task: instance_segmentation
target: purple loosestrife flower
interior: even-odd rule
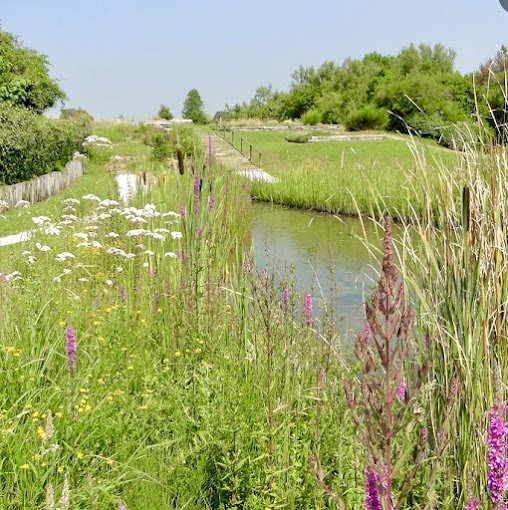
[[[185,219],[186,215],[186,213],[185,206],[180,206],[180,215],[182,219]]]
[[[288,309],[289,307],[289,289],[290,288],[286,287],[283,292],[283,310],[285,313]]]
[[[367,344],[371,344],[370,343],[372,339],[372,329],[371,324],[367,322],[368,323],[365,323],[364,335],[364,339]]]
[[[72,325],[69,324],[66,330],[66,350],[68,361],[69,368],[70,372],[74,372],[76,368],[76,340],[75,331]]]
[[[365,474],[366,478],[365,483],[365,495],[366,497],[365,502],[367,510],[382,510],[381,501],[380,503],[378,484],[377,485],[378,479],[376,472],[370,467],[365,468]]]
[[[198,173],[196,172],[194,175],[194,190],[195,198],[199,200],[201,188],[201,179]]]
[[[311,324],[313,321],[312,313],[313,311],[313,307],[312,296],[310,293],[306,293],[304,298],[305,320],[307,324]]]
[[[215,206],[215,194],[213,190],[212,190],[210,194],[209,205],[209,211],[213,211],[213,210]]]
[[[406,381],[405,377],[403,377],[397,390],[396,395],[397,399],[402,402],[405,400],[406,394]]]
[[[491,500],[495,507],[499,503],[503,503],[508,485],[508,475],[507,442],[508,426],[506,422],[506,406],[497,406],[491,408],[489,413],[490,419],[490,424],[488,438],[488,478],[487,483],[490,494]]]
[[[464,504],[464,510],[476,510],[480,503],[478,499],[474,498],[472,498]]]

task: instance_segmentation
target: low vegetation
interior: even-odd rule
[[[254,182],[251,187],[253,198],[290,206],[350,215],[369,214],[379,218],[385,209],[398,218],[416,213],[421,214],[427,205],[427,192],[438,200],[443,191],[438,169],[444,164],[460,183],[460,173],[458,167],[461,157],[458,153],[444,150],[434,143],[414,138],[402,137],[379,140],[306,143],[288,143],[286,137],[291,136],[291,141],[303,142],[316,133],[297,133],[290,135],[285,132],[245,132],[241,134],[263,153],[263,169],[279,179],[277,183]],[[457,198],[459,194],[455,189],[454,193]]]

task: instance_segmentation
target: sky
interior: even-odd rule
[[[287,90],[291,81],[291,73],[301,65],[317,67],[329,59],[339,64],[347,57],[360,58],[373,51],[392,56],[411,43],[442,44],[457,51],[456,68],[463,73],[472,71],[488,58],[494,56],[499,46],[508,43],[508,12],[503,10],[498,0],[160,0],[3,0],[0,12],[3,30],[16,34],[25,45],[47,55],[52,65],[51,74],[67,94],[66,108],[83,108],[96,118],[116,118],[120,116],[132,120],[144,120],[155,116],[161,104],[167,105],[175,116],[179,116],[188,90],[197,89],[203,99],[205,111],[210,115],[223,108],[253,97],[258,86],[271,84],[277,90]]]

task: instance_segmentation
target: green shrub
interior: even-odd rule
[[[170,108],[165,105],[161,105],[158,111],[158,117],[161,119],[169,120],[173,119],[173,115],[171,113],[169,109]]]
[[[177,147],[179,144],[185,157],[195,156],[196,152],[202,151],[201,144],[194,131],[193,126],[185,125],[180,126],[174,126],[171,130],[167,131],[154,130],[150,131],[145,134],[144,143],[152,146],[152,157],[157,160],[161,161],[169,157],[176,157]]]
[[[307,143],[309,139],[310,135],[306,133],[304,134],[297,134],[289,135],[285,137],[286,141],[293,143]]]
[[[46,118],[21,108],[16,108],[0,102],[0,184],[11,184],[24,181],[36,176],[62,169],[67,162],[71,160],[75,151],[81,151],[84,138],[90,133],[90,121],[82,116],[77,120],[59,120]]]
[[[155,134],[151,137],[152,157],[158,161],[163,161],[171,156],[171,148],[169,142],[169,137],[164,133],[160,132]]]
[[[431,138],[435,140],[444,147],[456,150],[463,150],[467,145],[472,146],[479,147],[486,144],[493,136],[492,130],[483,126],[480,128],[477,123],[470,121],[465,121],[454,123],[446,122],[441,115],[437,113],[426,115],[421,113],[412,116],[408,124],[410,128],[419,136],[426,138]]]
[[[321,122],[322,116],[321,118],[321,113],[315,109],[311,109],[306,112],[306,113],[302,115],[301,120],[304,125],[315,125]]]
[[[372,105],[368,105],[356,110],[352,111],[347,117],[345,121],[345,126],[348,131],[373,130],[382,130],[387,127],[389,120],[388,114],[385,109],[377,108]]]

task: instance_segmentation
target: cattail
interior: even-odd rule
[[[378,477],[374,470],[370,467],[365,468],[365,495],[366,497],[365,502],[367,510],[382,510],[382,508],[379,496],[378,481]]]
[[[76,368],[76,340],[75,331],[71,324],[66,328],[66,347],[69,369],[72,372],[74,372]]]
[[[495,406],[490,409],[490,424],[488,436],[488,475],[487,484],[490,494],[491,500],[494,506],[504,501],[506,491],[508,487],[507,473],[508,469],[507,448],[507,441],[508,427],[506,421],[506,406]]]
[[[306,293],[304,298],[304,302],[305,320],[307,324],[311,324],[313,321],[312,313],[313,311],[313,306],[312,297],[310,293]]]
[[[184,162],[183,153],[181,147],[178,145],[176,150],[177,154],[178,166],[180,175],[184,175]]]

